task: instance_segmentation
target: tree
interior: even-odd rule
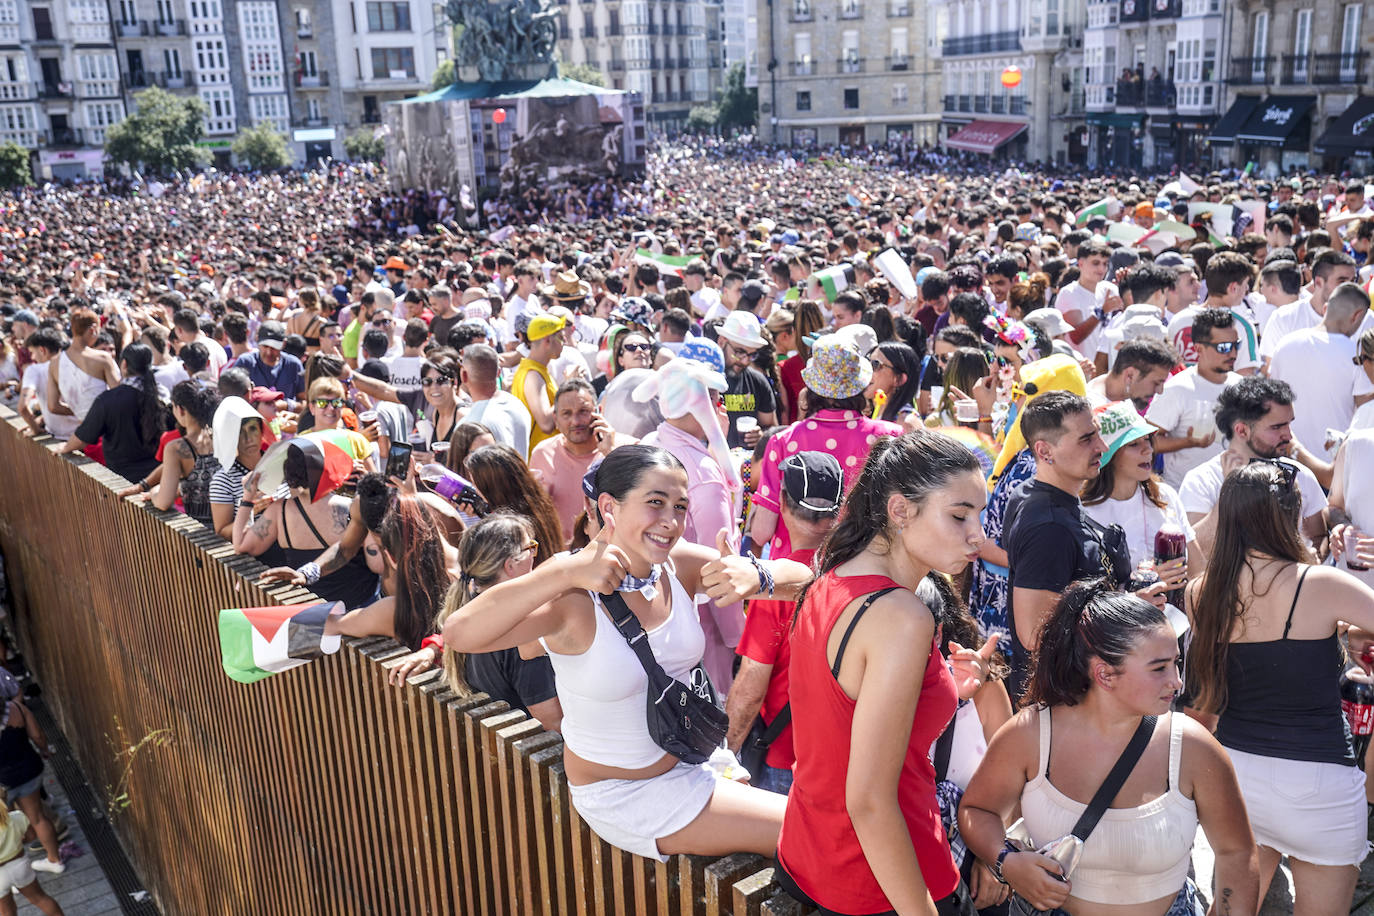
[[[375,131],[365,128],[345,138],[344,143],[344,150],[349,159],[355,161],[362,161],[381,162],[385,152],[385,144],[383,140],[375,135]]]
[[[725,83],[718,101],[719,116],[718,126],[724,133],[736,128],[745,128],[754,126],[757,122],[758,100],[757,88],[746,88],[743,63],[735,63],[727,73]]]
[[[0,144],[0,187],[9,188],[32,184],[29,153],[27,149],[12,141]]]
[[[456,72],[452,59],[441,61],[436,69],[432,78],[431,85],[433,90],[438,90],[443,89],[452,84],[456,81]]]
[[[558,66],[558,73],[561,78],[573,80],[604,88],[606,85],[604,75],[598,70],[586,64],[575,64],[559,61]]]
[[[135,95],[136,110],[106,131],[105,151],[112,160],[156,174],[165,174],[174,170],[192,168],[208,160],[208,154],[196,145],[204,134],[205,104],[197,97],[182,98],[154,86]]]
[[[687,131],[700,134],[714,132],[720,119],[720,110],[718,105],[714,104],[696,105],[690,110],[685,127]]]
[[[239,160],[246,163],[251,170],[260,172],[273,170],[285,167],[291,164],[293,158],[285,136],[277,131],[270,123],[262,121],[241,132],[232,145],[232,151]]]

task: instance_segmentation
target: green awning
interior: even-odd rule
[[[1140,114],[1117,113],[1113,112],[1094,112],[1086,114],[1086,124],[1119,128],[1130,128],[1139,126],[1143,123],[1144,115]]]

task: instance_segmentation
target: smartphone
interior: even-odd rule
[[[410,445],[392,441],[386,465],[386,474],[387,478],[394,477],[404,480],[408,475],[411,457],[413,449]]]

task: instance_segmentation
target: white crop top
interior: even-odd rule
[[[1085,842],[1080,861],[1071,875],[1073,897],[1090,903],[1128,905],[1144,903],[1175,895],[1185,882],[1198,823],[1195,803],[1178,790],[1183,727],[1179,713],[1169,714],[1170,737],[1168,787],[1164,794],[1136,808],[1109,808]],[[1040,760],[1037,776],[1025,786],[1021,800],[1024,824],[1038,846],[1069,834],[1088,805],[1070,799],[1053,786],[1046,775],[1051,745],[1051,717],[1049,709],[1039,710]]]
[[[555,675],[556,689],[563,713],[561,729],[566,747],[583,759],[608,766],[629,769],[645,768],[661,759],[666,752],[651,740],[647,727],[647,677],[641,664],[595,594],[590,593],[595,607],[596,629],[592,645],[583,653],[572,655],[556,653],[540,640],[548,653]],[[655,658],[670,676],[687,683],[692,669],[702,660],[706,642],[693,599],[671,571],[665,568],[660,581],[671,585],[671,608],[667,620],[646,634]]]

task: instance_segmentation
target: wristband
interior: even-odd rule
[[[989,415],[987,416],[981,416],[977,419],[979,423],[986,423],[990,424],[993,422],[993,418]]]
[[[775,582],[773,575],[751,551],[743,555],[751,562],[759,576],[759,594],[767,594],[770,599],[774,596]]]
[[[430,648],[434,649],[438,655],[442,655],[444,646],[442,634],[432,634],[423,638],[420,649]]]
[[[295,570],[304,578],[307,585],[314,585],[321,579],[320,569],[317,563],[312,561],[305,564]]]
[[[1002,868],[1004,860],[1008,855],[1019,851],[1008,842],[1004,841],[1004,845],[997,857],[991,869],[994,876],[1001,884],[1006,885],[1008,884],[1003,874]]]
[[[147,492],[150,490],[150,486],[146,480],[147,479],[140,479],[138,485],[140,492]]]

